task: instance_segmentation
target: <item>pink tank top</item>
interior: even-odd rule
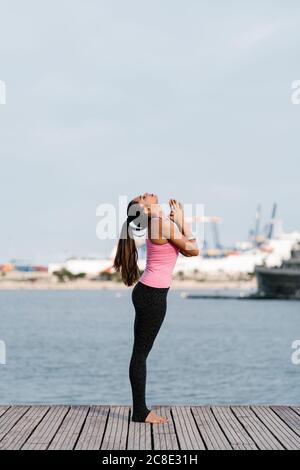
[[[180,249],[169,242],[161,245],[154,243],[148,238],[146,238],[147,255],[146,260],[146,267],[142,275],[139,279],[140,282],[147,285],[160,288],[170,287],[172,280],[172,275]]]

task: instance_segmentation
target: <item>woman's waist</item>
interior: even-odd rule
[[[165,284],[170,284],[172,277],[173,273],[173,269],[154,269],[150,267],[146,268],[140,278],[140,280],[144,280],[150,283],[152,282],[155,283],[162,284],[167,285]]]

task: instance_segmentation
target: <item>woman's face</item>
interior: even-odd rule
[[[145,213],[149,215],[157,212],[159,209],[158,200],[158,196],[155,194],[145,192],[147,193],[145,193],[134,198],[135,202],[136,202],[144,207],[144,209]]]

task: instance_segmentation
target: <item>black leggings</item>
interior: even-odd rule
[[[151,409],[147,408],[145,399],[146,381],[146,360],[161,326],[165,316],[167,308],[167,294],[170,287],[162,288],[157,288],[146,285],[139,281],[134,287],[132,291],[132,299],[135,309],[134,334],[134,341],[132,354],[129,369],[129,375],[132,391],[133,404],[132,421],[144,422]]]

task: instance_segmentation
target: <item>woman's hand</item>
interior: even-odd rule
[[[169,202],[170,208],[170,212],[169,217],[173,222],[177,224],[180,229],[183,227],[184,223],[184,212],[182,204],[174,199],[170,199]]]

